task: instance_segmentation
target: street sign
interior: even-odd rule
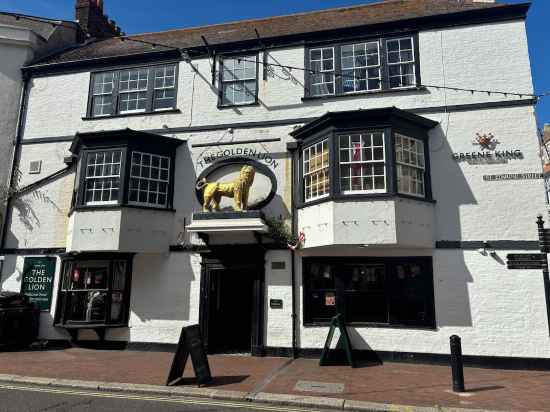
[[[539,270],[543,269],[545,262],[545,255],[538,253],[533,254],[507,254],[507,268],[511,270]]]

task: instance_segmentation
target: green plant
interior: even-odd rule
[[[298,241],[297,237],[292,234],[290,229],[287,223],[281,218],[266,218],[265,220],[268,227],[268,232],[266,236],[274,240],[275,242],[283,245],[294,244]]]

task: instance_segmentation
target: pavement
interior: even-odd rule
[[[220,355],[208,355],[209,362],[214,380],[209,386],[199,388],[195,383],[191,362],[187,364],[184,377],[177,387],[164,386],[174,354],[168,352],[95,350],[78,348],[56,350],[37,350],[14,352],[0,352],[0,383],[16,385],[37,385],[50,388],[73,388],[102,391],[209,399],[277,405],[310,409],[328,408],[334,410],[379,411],[401,410],[426,412],[446,410],[527,411],[550,411],[550,371],[529,371],[465,368],[464,373],[467,392],[457,395],[451,391],[451,373],[449,367],[406,363],[360,364],[355,369],[345,366],[318,366],[318,360]]]

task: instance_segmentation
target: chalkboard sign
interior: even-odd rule
[[[340,338],[342,341],[346,355],[349,364],[353,369],[355,366],[352,351],[351,343],[347,331],[345,323],[342,318],[341,314],[337,314],[336,316],[332,318],[329,331],[325,343],[321,356],[319,364],[321,366],[326,366],[330,352],[330,348],[331,344],[334,334],[335,329],[338,328],[340,332]]]
[[[21,293],[27,296],[31,302],[35,303],[41,311],[49,311],[51,307],[53,284],[55,274],[56,262],[56,257],[40,257],[38,258],[25,258],[24,262],[21,289]]]
[[[188,357],[190,354],[196,378],[199,385],[209,384],[212,380],[209,364],[202,340],[202,336],[198,325],[191,326],[182,328],[179,341],[167,381],[167,386],[171,386],[177,384],[181,379],[183,375]]]

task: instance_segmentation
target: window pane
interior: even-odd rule
[[[381,192],[385,191],[385,179],[384,146],[383,135],[380,131],[362,134],[344,135],[338,136],[339,147],[340,177],[340,190],[344,192],[365,192],[374,191]]]
[[[328,139],[307,148],[303,150],[304,164],[304,182],[305,200],[311,200],[318,197],[322,197],[328,195],[330,188],[329,169],[329,158]]]
[[[256,85],[257,69],[256,56],[243,56],[236,58],[223,59],[222,92],[222,105],[234,105],[255,103],[256,99]]]
[[[378,89],[380,85],[379,51],[377,42],[372,42],[368,43],[360,43],[352,45],[346,45],[341,47],[341,58],[342,80],[343,89],[344,93],[361,91]]]
[[[396,143],[395,147],[396,152],[398,191],[402,193],[420,196],[424,196],[425,192],[424,177],[425,173],[424,150],[424,144],[420,140],[397,134],[395,135]]]
[[[85,198],[84,200],[86,204],[110,204],[118,202],[120,186],[120,176],[122,152],[118,150],[104,151],[88,153],[87,158],[85,182]]]
[[[130,189],[131,187],[129,202],[152,206],[163,207],[167,205],[166,201],[168,197],[162,195],[166,195],[168,190],[169,172],[169,158],[164,156],[157,155],[138,152],[132,152],[132,160],[130,180]]]
[[[331,265],[325,264],[316,263],[306,264],[304,270],[304,278],[306,290],[306,304],[309,321],[319,321],[328,320],[336,314],[336,297],[335,274],[334,269]]]
[[[432,275],[427,265],[420,263],[403,263],[395,266],[392,275],[392,287],[391,308],[390,317],[392,323],[408,325],[425,325],[431,323],[433,316],[432,311],[433,288],[431,279]]]
[[[415,69],[414,64],[415,59],[414,57],[413,42],[412,38],[404,38],[400,39],[390,40],[386,42],[387,50],[387,60],[389,67],[389,84],[390,88],[407,87],[414,86],[416,83]]]
[[[334,52],[332,47],[330,48],[314,49],[310,50],[310,67],[312,71],[310,74],[310,95],[325,95],[334,94]]]

